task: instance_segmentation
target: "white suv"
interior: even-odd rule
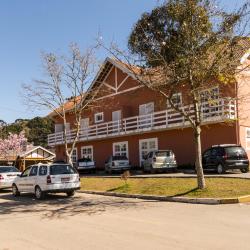
[[[43,199],[46,193],[60,193],[64,192],[69,196],[74,196],[75,190],[80,189],[80,181],[79,176],[77,172],[71,165],[67,164],[37,164],[30,167],[23,171],[21,175],[19,176],[13,181],[12,190],[14,196],[19,196],[21,192],[34,193],[37,199]]]

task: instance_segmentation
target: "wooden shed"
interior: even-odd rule
[[[17,156],[16,157],[12,156],[5,158],[0,158],[0,161],[1,165],[6,165],[6,164],[10,165],[14,165],[21,171],[22,171],[29,166],[33,164],[40,163],[52,162],[55,158],[55,154],[52,152],[40,146],[35,146],[33,147],[29,147],[26,151],[22,152]]]

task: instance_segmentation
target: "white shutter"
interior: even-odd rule
[[[55,133],[58,133],[63,131],[63,124],[55,124]]]
[[[69,130],[70,132],[70,123],[66,123],[65,125],[67,133]]]
[[[88,128],[89,126],[89,118],[83,118],[85,119],[81,119],[80,124],[81,129]]]
[[[151,103],[147,103],[146,106],[146,114],[152,114],[154,111],[154,102],[149,102]]]
[[[146,113],[146,104],[143,104],[139,106],[139,115],[142,116],[140,115],[145,115]]]
[[[119,121],[121,118],[121,111],[120,110],[112,112],[112,121]]]

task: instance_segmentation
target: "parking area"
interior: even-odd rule
[[[32,195],[26,195],[16,198],[6,191],[0,191],[0,206],[1,210],[0,217],[1,224],[0,231],[1,239],[0,250],[23,249],[45,249],[49,250],[60,249],[173,249],[250,249],[246,243],[249,237],[250,223],[248,219],[250,215],[250,204],[241,204],[217,206],[205,205],[193,205],[189,204],[147,201],[136,199],[130,199],[89,195],[79,193],[73,198],[68,198],[63,195],[50,195],[43,201],[36,201]]]

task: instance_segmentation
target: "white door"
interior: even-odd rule
[[[120,128],[121,112],[121,110],[116,111],[112,112],[112,119],[113,123],[112,130],[114,132],[119,132]]]
[[[29,192],[33,192],[35,191],[35,187],[37,179],[38,170],[38,166],[33,166],[30,171],[28,178],[27,176],[27,181],[26,183],[27,187],[27,191]]]
[[[154,111],[154,102],[150,102],[150,103],[143,104],[139,106],[139,116],[141,116],[140,119],[140,127],[149,127],[151,124],[151,115]]]
[[[17,186],[19,190],[19,191],[23,192],[22,191],[26,192],[25,191],[27,192],[28,190],[27,181],[29,174],[31,168],[27,168],[21,175],[22,176],[18,177]]]
[[[81,119],[80,123],[81,131],[81,135],[85,137],[86,136],[88,135],[89,119],[90,118],[85,118]]]
[[[139,152],[140,166],[142,166],[142,162],[144,161],[144,156],[145,156],[150,152],[156,150],[158,150],[158,138],[151,138],[147,139],[139,140]]]
[[[55,124],[55,133],[58,133],[63,131],[63,124]]]

